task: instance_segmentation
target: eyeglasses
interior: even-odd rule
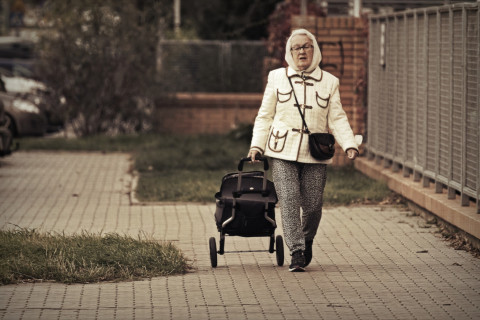
[[[300,52],[302,48],[303,49],[306,51],[308,51],[312,49],[313,49],[313,45],[305,44],[305,45],[297,47],[293,47],[292,46],[291,51]]]

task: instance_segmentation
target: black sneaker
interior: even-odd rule
[[[310,240],[305,242],[305,250],[304,254],[305,258],[305,267],[309,265],[312,259],[313,255],[312,249],[313,245],[313,240]]]
[[[296,251],[292,254],[292,261],[289,267],[289,271],[292,272],[303,272],[306,270],[304,269],[305,263],[305,258],[303,252],[300,250]]]

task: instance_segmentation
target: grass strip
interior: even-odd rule
[[[115,137],[97,136],[76,139],[54,138],[23,138],[19,140],[20,149],[31,150],[102,151],[106,152],[119,151],[132,153],[134,161],[134,168],[139,174],[136,195],[140,201],[149,202],[166,202],[184,201],[213,203],[215,193],[219,190],[222,179],[225,174],[237,171],[238,161],[248,153],[251,129],[246,127],[223,135],[178,135],[156,134],[120,135]],[[394,196],[385,183],[374,181],[351,166],[337,167],[327,166],[327,182],[324,195],[324,204],[328,206],[358,204],[370,204],[388,201]],[[247,171],[254,170],[263,170],[261,165],[254,166],[247,164],[243,168]],[[271,171],[267,175],[271,180]]]
[[[161,243],[148,238],[144,235],[139,235],[136,239],[128,236],[111,233],[105,235],[89,233],[84,231],[79,234],[69,235],[58,233],[41,233],[35,230],[18,228],[13,230],[0,230],[0,275],[2,284],[10,284],[22,282],[43,281],[53,281],[65,283],[91,283],[103,281],[113,281],[132,280],[185,273],[191,267],[186,258],[172,243]]]
[[[339,167],[327,166],[327,181],[324,193],[324,204],[328,206],[350,205],[357,204],[377,204],[382,202],[387,203],[393,203],[398,201],[398,196],[388,188],[387,184],[383,182],[374,180],[365,175],[361,172],[357,170],[351,164],[343,167]]]

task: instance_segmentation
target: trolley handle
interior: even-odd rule
[[[251,157],[246,157],[241,159],[238,165],[238,171],[243,171],[243,168],[244,162],[252,162]],[[264,162],[264,171],[270,170],[269,169],[268,159],[265,157],[259,157],[255,159]]]
[[[233,191],[232,194],[234,198],[239,198],[244,194],[261,194],[263,198],[264,197],[268,197],[270,194],[270,190],[242,190],[238,191]]]

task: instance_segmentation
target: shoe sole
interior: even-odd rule
[[[302,267],[292,267],[294,268],[289,268],[289,271],[292,272],[305,272],[305,269]]]

